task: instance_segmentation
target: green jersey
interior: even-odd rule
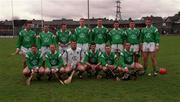
[[[107,37],[108,29],[103,26],[100,28],[98,26],[92,29],[92,35],[93,33],[92,37],[93,41],[97,44],[102,44],[107,42]]]
[[[60,42],[62,44],[68,44],[69,42],[70,37],[71,33],[71,31],[70,30],[66,30],[63,32],[62,30],[58,30],[56,33],[57,37],[57,42]]]
[[[60,52],[58,51],[57,51],[53,54],[50,52],[49,51],[47,55],[46,56],[46,67],[49,68],[55,67],[60,68],[64,65],[64,61],[63,60]]]
[[[123,44],[125,39],[123,38],[125,37],[124,30],[120,29],[121,28],[115,29],[115,28],[111,30],[108,35],[109,35],[110,40],[111,44]]]
[[[124,68],[127,66],[125,65],[130,65],[134,63],[134,51],[133,50],[127,51],[125,48],[120,54],[120,60],[117,62]]]
[[[147,42],[147,43],[152,42],[157,43],[155,44],[159,44],[160,39],[160,35],[157,28],[153,26],[149,27],[150,28],[146,27],[141,30],[141,41],[142,43]]]
[[[133,45],[135,44],[139,44],[140,42],[140,33],[139,29],[136,28],[132,29],[130,28],[126,30],[126,38],[127,42],[128,42]]]
[[[92,50],[88,50],[90,51],[86,52],[83,62],[86,63],[94,64],[98,64],[99,62],[100,54],[101,54],[98,50],[94,52]]]
[[[77,39],[77,43],[83,44],[91,42],[90,41],[90,29],[86,27],[87,26],[81,27],[80,26],[75,29],[75,34]]]
[[[105,66],[108,65],[116,65],[116,57],[117,57],[115,53],[113,52],[110,53],[110,55],[107,55],[106,52],[103,52],[101,55],[101,65]]]
[[[53,33],[48,31],[46,34],[43,30],[43,32],[41,32],[37,38],[37,42],[38,48],[44,47],[48,47],[52,44],[55,44],[55,39]]]
[[[17,41],[16,48],[20,48],[22,46],[26,48],[31,48],[32,45],[35,44],[36,34],[35,32],[31,30],[27,31],[28,30],[24,29],[20,31]]]
[[[34,53],[30,51],[31,52],[27,52],[26,55],[26,61],[27,65],[30,70],[33,68],[40,67],[42,66],[42,62],[43,62],[41,53],[39,52],[38,51],[35,55]]]

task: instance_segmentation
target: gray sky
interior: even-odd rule
[[[143,17],[144,16],[154,15],[155,16],[160,16],[164,17],[171,16],[180,11],[180,0],[121,0],[122,2],[121,7],[122,5],[122,17],[123,19],[127,19],[130,17],[134,19]],[[65,18],[72,18],[77,20],[78,19],[82,17],[87,18],[87,0],[42,0],[43,4],[43,17],[45,20],[49,20]],[[15,18],[26,19],[41,19],[41,0],[13,0],[14,16]],[[116,6],[115,1],[117,0],[90,0],[90,17],[104,17],[112,19],[116,18],[115,17],[115,9],[116,11],[115,4]],[[0,20],[11,19],[12,15],[11,2],[11,0],[0,0]]]

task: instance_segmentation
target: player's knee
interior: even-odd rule
[[[54,74],[58,71],[57,70],[53,68],[52,70],[51,68],[51,73]]]
[[[120,67],[118,67],[118,72],[121,73],[123,72],[123,69]]]
[[[107,67],[103,66],[102,69],[103,71],[107,71],[109,69]]]
[[[42,66],[39,70],[39,74],[41,74],[41,75],[45,73],[45,70]]]
[[[65,73],[65,69],[64,68],[60,68],[59,72],[61,73]]]
[[[46,73],[44,74],[50,74],[50,69],[48,68],[46,68],[44,72]]]

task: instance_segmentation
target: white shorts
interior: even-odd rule
[[[22,46],[21,46],[19,54],[26,54],[26,53],[31,51],[31,48],[26,48]]]
[[[41,47],[40,51],[41,49],[41,53],[43,56],[43,60],[45,60],[45,56],[49,51],[50,53],[49,47]]]
[[[105,51],[105,44],[96,44],[96,50],[99,50],[103,52]]]
[[[154,52],[155,50],[155,43],[153,42],[148,43],[144,42],[142,47],[142,51],[145,52]]]
[[[59,51],[63,54],[69,47],[69,45],[65,45],[63,46],[59,46]]]
[[[87,44],[79,44],[78,42],[77,47],[81,48],[83,52],[85,52],[89,50],[89,46],[87,42]]]
[[[131,63],[133,64],[128,65],[130,64],[126,64],[127,67],[131,69],[132,68],[134,68],[134,64],[136,63]]]
[[[130,49],[134,51],[135,52],[139,52],[139,44],[134,44],[136,45],[131,45]]]
[[[111,48],[112,46],[112,51],[114,52],[118,52],[116,51],[121,52],[123,49],[123,45],[121,44],[112,44]]]

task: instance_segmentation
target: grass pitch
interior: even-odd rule
[[[0,102],[60,102],[103,102],[117,102],[115,101],[122,102],[180,102],[180,36],[161,36],[160,50],[158,54],[158,63],[159,67],[163,67],[168,69],[168,75],[160,75],[156,77],[152,77],[144,76],[139,78],[135,81],[131,80],[132,81],[121,81],[117,82],[112,80],[101,79],[103,80],[89,79],[82,79],[84,80],[77,79],[73,80],[72,84],[64,86],[60,85],[56,80],[49,81],[45,80],[39,81],[33,81],[31,86],[25,86],[25,79],[22,74],[22,70],[21,57],[19,56],[11,56],[11,53],[15,51],[15,47],[16,39],[0,39]]]

